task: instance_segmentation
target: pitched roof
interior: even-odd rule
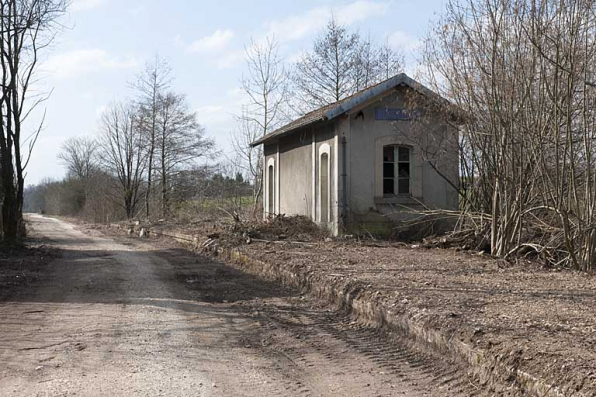
[[[409,77],[404,72],[391,78],[356,93],[348,97],[310,112],[249,144],[254,147],[272,140],[289,134],[301,128],[318,122],[331,120],[349,111],[355,107],[401,84],[407,85],[422,94],[433,99],[443,102],[445,100],[440,96]]]

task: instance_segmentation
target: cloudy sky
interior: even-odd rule
[[[39,139],[29,166],[26,183],[34,184],[46,177],[57,179],[65,174],[56,157],[62,142],[69,137],[95,134],[99,113],[112,101],[129,99],[133,94],[128,84],[142,68],[145,62],[158,54],[169,62],[173,69],[175,90],[186,94],[191,105],[197,111],[199,120],[224,153],[230,149],[229,136],[235,127],[233,117],[245,99],[238,88],[244,69],[244,47],[251,38],[258,39],[274,34],[280,45],[281,55],[288,60],[296,59],[301,52],[308,49],[332,13],[343,23],[380,41],[388,39],[391,44],[408,52],[407,72],[413,73],[416,67],[415,49],[426,32],[431,19],[436,19],[442,8],[443,0],[222,0],[74,0],[68,16],[64,21],[65,27],[44,57],[42,84],[44,90],[53,90],[50,98],[43,106],[46,113],[45,127]]]

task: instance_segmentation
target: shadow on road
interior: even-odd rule
[[[149,251],[137,250],[126,251],[118,250],[113,251],[62,249],[61,256],[46,267],[38,282],[32,284],[9,298],[11,302],[134,304],[150,305],[163,307],[175,304],[177,309],[193,311],[194,303],[231,303],[250,300],[292,296],[296,293],[283,288],[277,283],[266,281],[209,258],[197,255],[181,248],[169,248]],[[72,240],[69,245],[84,245],[90,241]]]

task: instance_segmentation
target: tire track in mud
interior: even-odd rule
[[[426,396],[430,397],[491,396],[489,392],[483,391],[461,366],[445,361],[437,355],[418,350],[405,341],[396,338],[388,332],[358,325],[348,315],[316,306],[316,300],[302,300],[295,290],[283,290],[275,283],[267,282],[218,262],[198,259],[187,251],[176,248],[163,250],[157,253],[169,266],[162,266],[162,277],[173,285],[185,285],[177,294],[229,313],[240,314],[239,318],[249,318],[244,329],[232,323],[222,326],[221,330],[230,331],[230,339],[227,343],[233,349],[241,348],[238,356],[250,362],[227,362],[231,369],[219,377],[219,385],[213,395],[221,395],[231,389],[249,392],[253,395],[322,396],[384,396],[405,395],[413,397]]]
[[[267,305],[258,309],[257,316],[265,329],[280,341],[281,346],[275,346],[264,349],[270,354],[284,355],[296,365],[296,371],[287,380],[290,385],[288,390],[294,395],[319,395],[325,391],[318,388],[317,380],[329,367],[358,384],[360,378],[364,382],[371,380],[369,372],[363,375],[354,364],[358,361],[368,361],[368,367],[376,372],[375,380],[379,383],[379,389],[373,394],[379,396],[392,395],[391,382],[408,385],[411,395],[456,397],[461,396],[491,396],[490,392],[484,391],[462,367],[413,348],[406,342],[397,339],[385,331],[361,326],[354,323],[349,316],[335,312],[283,306]],[[354,395],[368,395],[367,390],[372,385],[365,385],[360,392],[353,390]],[[294,344],[283,344],[286,339],[294,340]]]
[[[281,380],[284,385],[284,393],[299,396],[309,397],[314,395],[312,390],[315,388],[308,381],[303,367],[311,367],[294,348],[279,348],[273,342],[269,345],[263,346],[262,350],[265,355],[272,359],[273,362],[279,363],[273,369],[282,376]],[[281,329],[274,321],[268,321],[264,323],[261,322],[262,327],[266,330],[269,335],[274,334]]]

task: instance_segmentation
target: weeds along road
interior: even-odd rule
[[[348,318],[277,286],[163,242],[122,238],[115,239],[80,230],[75,225],[39,216],[29,216],[33,236],[61,248],[62,256],[48,265],[46,273],[39,282],[0,304],[0,396],[275,396],[445,396],[468,395],[478,392],[477,386],[454,368],[376,332],[353,324]]]

